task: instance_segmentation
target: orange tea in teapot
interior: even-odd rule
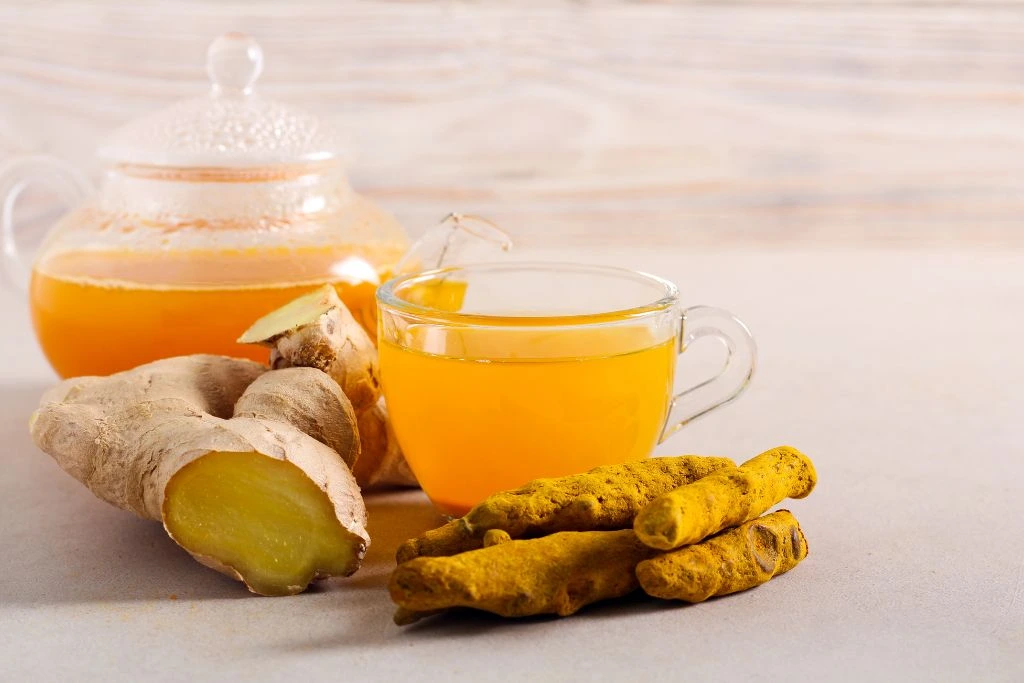
[[[299,295],[327,283],[332,283],[358,320],[372,332],[375,324],[374,290],[406,248],[404,244],[318,247],[180,251],[155,254],[135,251],[87,251],[54,255],[38,264],[33,272],[30,290],[31,311],[37,335],[46,356],[59,375],[108,374],[164,357],[196,353],[215,353],[267,362],[269,352],[261,347],[237,344],[234,340],[258,318]]]

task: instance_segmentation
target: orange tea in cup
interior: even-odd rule
[[[692,418],[730,400],[745,387],[753,368],[754,346],[745,327],[728,313],[704,307],[682,310],[675,286],[659,278],[622,269],[562,264],[505,264],[446,268],[393,280],[378,290],[380,363],[385,396],[397,437],[423,489],[440,510],[458,516],[493,492],[517,487],[532,479],[577,473],[598,466],[647,458],[657,443]],[[733,351],[720,377],[673,397],[676,356],[689,339],[710,335],[726,341]],[[462,295],[437,306],[426,294],[441,285]]]

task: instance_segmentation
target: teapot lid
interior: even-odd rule
[[[340,138],[335,131],[316,116],[280,103],[264,100],[253,93],[253,86],[263,70],[263,51],[252,37],[241,33],[226,33],[212,42],[207,51],[207,70],[212,86],[208,96],[181,101],[165,109],[132,121],[116,131],[99,150],[99,157],[111,162],[156,166],[237,168],[296,163],[322,162],[336,159]]]

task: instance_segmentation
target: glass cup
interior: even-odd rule
[[[747,386],[755,368],[756,348],[747,326],[728,312],[707,306],[681,307],[677,286],[659,277],[620,268],[560,263],[506,263],[442,268],[393,279],[378,288],[380,362],[384,392],[397,438],[424,491],[440,510],[458,516],[494,492],[517,487],[532,479],[580,473],[596,466],[646,459],[657,445],[692,420],[736,398]],[[728,352],[719,374],[677,393],[674,389],[676,357],[701,338],[718,339]]]

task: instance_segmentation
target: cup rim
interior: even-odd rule
[[[469,264],[442,267],[395,277],[378,286],[376,298],[379,305],[398,312],[414,315],[418,318],[450,323],[492,326],[535,326],[608,324],[656,315],[670,309],[679,302],[679,288],[667,279],[642,271],[616,266],[554,261],[518,261],[514,262]],[[589,313],[554,315],[524,315],[456,312],[411,302],[396,295],[396,289],[415,280],[430,281],[461,273],[514,271],[549,270],[595,274],[630,278],[645,281],[661,288],[664,294],[655,301],[634,307]]]

